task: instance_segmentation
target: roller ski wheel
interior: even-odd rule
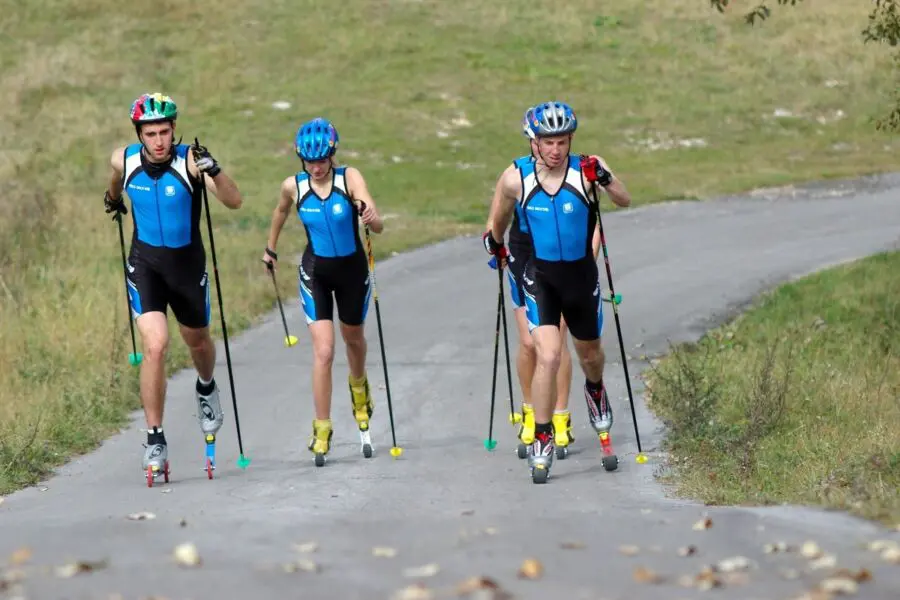
[[[169,474],[170,474],[168,461],[166,461],[162,469],[155,465],[148,466],[146,472],[147,488],[152,488],[154,484],[159,477],[163,477],[164,483],[169,483]]]
[[[373,457],[374,452],[374,448],[371,439],[370,431],[367,428],[366,430],[360,429],[360,437],[361,451],[364,457],[368,459]]]
[[[206,449],[206,462],[205,469],[209,480],[212,480],[214,477],[213,473],[216,469],[215,460],[215,445],[216,441],[215,434],[210,433],[205,435]]]
[[[532,482],[536,484],[542,484],[547,482],[554,457],[554,442],[552,434],[546,433],[536,435],[534,441],[530,446],[531,448],[528,459],[531,472]]]
[[[528,446],[525,444],[520,442],[517,446],[517,457],[520,459],[526,459],[528,455]]]
[[[547,467],[540,465],[542,466],[537,466],[532,469],[532,480],[534,484],[545,484],[549,477],[549,470]]]
[[[556,457],[561,460],[566,459],[569,453],[568,446],[575,441],[571,428],[571,419],[570,414],[567,410],[566,412],[558,412],[553,415],[552,420],[554,435]]]
[[[313,432],[307,447],[314,454],[314,463],[316,467],[323,467],[326,463],[326,456],[330,450],[330,443],[333,436],[332,424],[330,419],[323,420],[313,420]]]
[[[618,464],[618,459],[612,448],[610,437],[608,432],[602,432],[598,434],[600,440],[603,456],[601,460],[604,469],[609,472],[617,470]]]

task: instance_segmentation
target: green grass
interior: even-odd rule
[[[671,469],[665,476],[677,492],[713,504],[763,504],[789,502],[841,509],[892,525],[900,523],[900,306],[900,252],[883,254],[825,271],[781,287],[762,297],[754,308],[732,322],[709,333],[697,343],[678,347],[649,373],[651,408],[668,424],[667,448],[671,454]]]
[[[887,50],[861,43],[867,6],[838,0],[782,11],[762,27],[748,28],[737,15],[721,16],[703,0],[628,0],[608,6],[582,0],[548,6],[522,0],[475,1],[349,0],[339,7],[311,1],[223,0],[214,6],[164,0],[127,6],[107,0],[0,2],[0,258],[0,493],[34,482],[74,452],[86,451],[123,423],[127,411],[137,407],[137,374],[126,363],[129,343],[116,229],[101,209],[111,148],[135,139],[127,117],[131,101],[143,91],[161,90],[177,99],[182,110],[178,130],[187,142],[197,135],[239,185],[247,201],[239,212],[213,205],[219,265],[230,331],[236,333],[274,305],[272,287],[259,261],[281,180],[300,167],[291,145],[298,124],[320,113],[335,121],[343,140],[338,158],[361,169],[383,212],[391,215],[385,234],[375,240],[377,257],[483,227],[495,178],[511,159],[527,151],[518,126],[525,106],[556,97],[573,104],[581,120],[575,151],[600,152],[628,185],[637,204],[677,198],[695,199],[771,185],[894,169],[892,138],[874,131],[873,121],[891,107],[890,62]],[[278,246],[281,257],[299,255],[305,245],[301,229],[292,218]],[[704,147],[649,150],[646,140],[704,139]],[[187,355],[176,338],[168,366],[186,366]],[[296,283],[285,271],[279,282],[285,297],[294,299]],[[786,109],[797,117],[773,118],[775,109]],[[816,122],[842,109],[842,120]],[[291,102],[288,111],[271,108],[275,101]],[[218,308],[214,305],[214,332],[218,335]]]

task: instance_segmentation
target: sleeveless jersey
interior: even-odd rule
[[[516,205],[515,210],[512,227],[510,228],[509,239],[510,246],[521,246],[529,244],[527,223],[522,208],[520,198]],[[534,161],[533,156],[530,155],[517,158],[513,161],[513,165],[518,169],[521,177],[523,167]]]
[[[126,147],[124,154],[124,190],[130,199],[136,239],[150,246],[170,248],[179,248],[200,242],[199,223],[201,206],[200,197],[195,190],[188,172],[187,153],[190,146],[183,144],[174,146],[174,157],[169,165],[155,173],[150,165],[145,166],[141,154],[142,144],[136,143]]]
[[[359,235],[357,210],[348,195],[345,176],[346,167],[335,167],[333,171],[331,191],[327,198],[320,198],[311,187],[308,173],[304,172],[298,173],[295,177],[298,193],[297,207],[298,215],[306,231],[309,247],[316,256],[329,258],[348,256],[364,250]]]
[[[523,184],[523,195],[520,201],[535,258],[553,262],[568,262],[581,260],[592,255],[591,241],[597,218],[583,186],[579,156],[569,155],[567,171],[559,191],[553,196],[546,192],[536,178],[534,170],[535,162],[526,163],[520,167]]]

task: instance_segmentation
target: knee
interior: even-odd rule
[[[581,362],[587,366],[598,366],[603,363],[604,355],[603,350],[599,340],[599,338],[596,343],[585,346],[581,354]]]
[[[145,359],[152,362],[159,363],[163,362],[168,349],[168,337],[163,335],[164,336],[152,336],[143,340],[143,350]]]
[[[198,334],[189,337],[186,341],[189,348],[192,352],[202,352],[208,350],[212,345],[212,339],[207,335],[202,335]]]
[[[347,348],[357,350],[364,348],[366,346],[366,342],[362,326],[349,328],[345,326],[342,332],[342,337]]]
[[[520,338],[520,350],[524,356],[532,360],[534,360],[536,356],[536,351],[533,339],[532,339],[531,335],[527,335]]]
[[[334,348],[333,344],[322,344],[314,346],[314,360],[317,365],[329,367],[333,364],[334,354]]]
[[[535,349],[536,355],[536,361],[539,366],[552,372],[555,372],[559,368],[561,357],[561,350],[558,348],[550,348],[542,347]]]

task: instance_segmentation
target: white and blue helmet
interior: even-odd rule
[[[555,101],[539,104],[526,112],[527,126],[526,135],[533,139],[535,138],[562,135],[574,132],[577,128],[577,119],[574,112],[570,106],[564,103]]]

